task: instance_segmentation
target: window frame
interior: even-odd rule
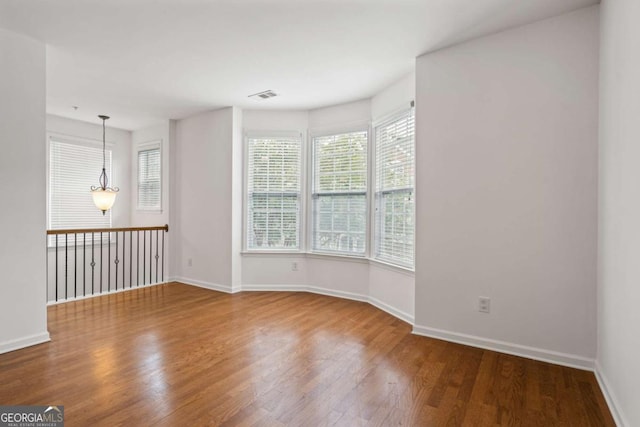
[[[243,180],[242,184],[243,192],[243,206],[242,213],[243,217],[242,238],[242,252],[249,254],[297,254],[305,252],[306,244],[306,188],[307,184],[305,171],[307,167],[306,164],[306,142],[304,133],[297,130],[284,131],[262,130],[244,130],[243,135],[243,148],[242,146],[243,158],[242,164],[243,170],[242,174]],[[299,208],[298,217],[298,248],[291,249],[281,248],[250,248],[248,242],[249,208],[249,139],[269,139],[285,138],[290,139],[298,139],[300,144],[299,182],[300,186],[298,197],[298,204]]]
[[[95,148],[102,152],[102,141],[95,140],[52,132],[47,132],[46,139],[46,180],[45,184],[46,188],[46,221],[47,229],[52,229],[51,204],[52,200],[51,187],[51,145],[53,141],[65,144],[74,145],[91,148]],[[114,161],[116,144],[106,141],[105,148],[111,155],[110,171],[107,171],[110,183],[115,181],[115,172]],[[100,174],[100,169],[96,169],[95,179],[87,185],[87,194],[90,195],[90,190],[92,185],[97,185]],[[108,228],[113,228],[113,213],[111,208],[105,214],[108,218]],[[55,248],[55,239],[48,235],[47,244],[48,248]],[[108,243],[108,240],[104,239],[102,243]],[[88,245],[91,243],[87,241],[83,244]]]
[[[397,110],[380,118],[372,124],[372,140],[371,175],[372,177],[370,189],[371,193],[371,208],[372,212],[371,219],[372,228],[370,236],[371,240],[371,250],[370,257],[372,261],[412,271],[415,269],[415,208],[416,186],[415,174],[416,170],[416,138],[415,115],[415,107],[414,102],[410,102],[410,107]],[[378,129],[383,126],[386,126],[401,120],[408,115],[411,115],[413,119],[413,185],[411,189],[404,188],[400,189],[382,189],[378,192],[378,161],[377,157],[378,151]],[[406,193],[408,190],[413,198],[413,218],[414,222],[413,237],[413,254],[411,263],[405,263],[399,260],[380,256],[378,244],[382,233],[381,227],[378,221],[378,210],[380,201],[379,196],[385,193],[390,194],[399,194]]]
[[[162,140],[160,139],[137,144],[133,161],[135,162],[135,176],[136,184],[135,182],[136,200],[136,211],[142,213],[163,213],[163,204],[164,200],[163,195],[164,186],[163,184],[164,172],[163,163],[164,157]],[[140,192],[139,169],[139,158],[140,152],[153,150],[158,148],[160,157],[159,200],[159,204],[157,208],[155,207],[148,208],[144,207],[140,207]]]
[[[375,257],[375,188],[375,127],[408,110],[405,106],[373,120],[358,120],[335,126],[325,126],[317,128],[310,127],[303,131],[266,131],[244,130],[243,159],[243,209],[242,252],[243,256],[253,256],[260,257],[268,255],[285,257],[295,255],[306,257],[332,258],[350,262],[364,263],[404,274],[413,276],[415,267],[384,260]],[[365,251],[364,255],[357,255],[341,252],[330,252],[313,250],[312,246],[313,232],[313,168],[313,138],[362,131],[367,131],[367,155],[366,220]],[[300,246],[300,250],[247,250],[247,212],[248,150],[247,137],[285,137],[300,134],[302,145],[301,181]],[[415,153],[415,117],[414,119],[414,157]],[[414,265],[415,263],[415,228],[414,230]],[[415,108],[412,100],[409,108]],[[414,196],[416,182],[414,174]]]
[[[355,123],[349,126],[335,127],[323,129],[309,130],[307,164],[307,173],[308,179],[307,188],[308,192],[307,203],[308,208],[307,213],[307,224],[310,224],[306,229],[307,239],[308,245],[306,253],[314,255],[333,256],[333,257],[357,259],[370,259],[371,219],[370,194],[371,176],[370,172],[371,150],[371,127],[368,121],[364,122]],[[365,220],[364,237],[364,250],[362,254],[340,251],[327,251],[313,248],[314,236],[314,226],[315,222],[314,213],[314,185],[315,181],[314,154],[314,140],[318,138],[341,135],[361,132],[366,132],[366,170],[365,174],[366,184],[364,192],[365,202],[364,200],[365,209],[364,216]]]

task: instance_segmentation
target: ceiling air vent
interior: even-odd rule
[[[277,96],[277,94],[271,90],[268,90],[261,92],[251,95],[249,95],[249,98],[258,99],[256,100],[264,99],[268,99]]]

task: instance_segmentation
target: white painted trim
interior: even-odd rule
[[[410,314],[396,308],[374,297],[369,296],[369,303],[373,305],[379,309],[388,313],[399,319],[404,321],[412,325],[414,324],[414,316],[410,315]]]
[[[375,133],[375,128],[393,121],[395,119],[399,116],[415,108],[415,106],[411,103],[415,103],[415,99],[410,99],[405,101],[405,105],[398,107],[372,120],[372,127]],[[412,97],[415,98],[415,96]]]
[[[139,143],[135,146],[135,158],[131,158],[134,170],[133,176],[135,179],[135,191],[135,206],[136,212],[147,213],[156,213],[161,214],[164,206],[163,194],[164,190],[164,181],[163,177],[165,172],[164,164],[163,139],[157,139]],[[160,203],[158,208],[141,208],[139,201],[140,197],[139,190],[139,158],[140,152],[145,151],[153,150],[158,148],[160,155]]]
[[[365,256],[348,255],[339,253],[315,252],[309,252],[305,254],[307,258],[313,259],[337,261],[358,263],[363,264],[368,264],[370,259]]]
[[[43,333],[31,335],[24,337],[12,340],[7,341],[0,343],[0,354],[1,354],[21,349],[27,347],[51,341],[50,340],[50,336],[48,332],[43,332]]]
[[[328,296],[336,297],[361,302],[368,302],[368,296],[363,295],[350,292],[336,290],[325,288],[313,286],[309,286],[305,289],[308,292]]]
[[[611,413],[617,426],[622,427],[626,427],[631,425],[626,419],[620,409],[621,407],[618,403],[612,388],[609,384],[610,384],[603,372],[602,368],[597,358],[595,361],[595,369],[594,371],[597,381],[604,396]]]
[[[326,136],[337,135],[346,133],[366,131],[369,132],[370,123],[371,123],[369,119],[360,119],[343,123],[336,125],[326,125],[309,128],[308,131],[310,138],[310,144],[313,138]],[[359,102],[358,100],[353,102]]]
[[[238,292],[240,290],[233,290],[231,286],[212,283],[184,277],[176,277],[171,279],[174,281],[181,283],[198,287],[221,292],[230,293]]]
[[[303,130],[265,130],[255,129],[243,128],[243,139],[252,138],[302,138],[305,131]]]
[[[401,320],[413,325],[413,334],[425,336],[442,340],[494,351],[584,370],[594,371],[595,361],[586,357],[496,340],[438,329],[415,325],[413,316],[386,303],[374,297],[360,294],[313,286],[290,284],[276,284],[272,285],[256,284],[243,285],[237,289],[232,290],[229,286],[215,284],[179,277],[171,279],[185,284],[228,293],[259,291],[276,292],[306,292],[369,303],[375,307]],[[612,395],[605,393],[609,405],[614,408]],[[607,391],[606,382],[602,381],[601,388]],[[618,416],[617,420],[622,418]],[[600,375],[596,372],[596,376]]]
[[[242,285],[239,291],[248,291],[287,292],[304,292],[335,297],[363,302],[369,302],[367,296],[359,294],[314,286],[290,284],[272,285],[251,284],[247,285]]]
[[[47,302],[47,306],[55,305],[87,299],[114,294],[140,289],[152,287],[164,284],[169,282],[156,282],[158,283],[147,284],[134,287],[107,291],[101,293],[91,294],[63,299],[60,299]]]
[[[242,285],[239,291],[246,292],[306,292],[306,285],[268,285],[252,284],[247,285]]]
[[[245,292],[305,292],[369,303],[375,307],[401,320],[413,325],[414,317],[410,314],[396,308],[376,298],[360,294],[313,286],[290,284],[271,285],[255,284],[242,285],[239,289],[232,292],[228,287],[201,282],[189,279],[177,278],[171,280],[187,284],[228,293]]]
[[[581,356],[532,347],[470,335],[433,328],[424,326],[414,325],[413,332],[415,334],[457,343],[470,346],[537,360],[564,366],[585,370],[594,371],[594,359],[586,358]]]

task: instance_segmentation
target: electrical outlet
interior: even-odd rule
[[[490,298],[486,297],[478,297],[478,311],[482,313],[490,313]]]
[[[291,271],[298,271],[298,263],[296,262],[292,262],[291,265]]]
[[[193,263],[192,258],[188,258],[187,262],[187,266],[190,267],[192,267]]]

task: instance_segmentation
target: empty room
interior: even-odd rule
[[[640,25],[640,1],[633,0],[0,0],[0,229],[5,242],[0,255],[0,426],[220,426],[640,426],[640,261]]]

